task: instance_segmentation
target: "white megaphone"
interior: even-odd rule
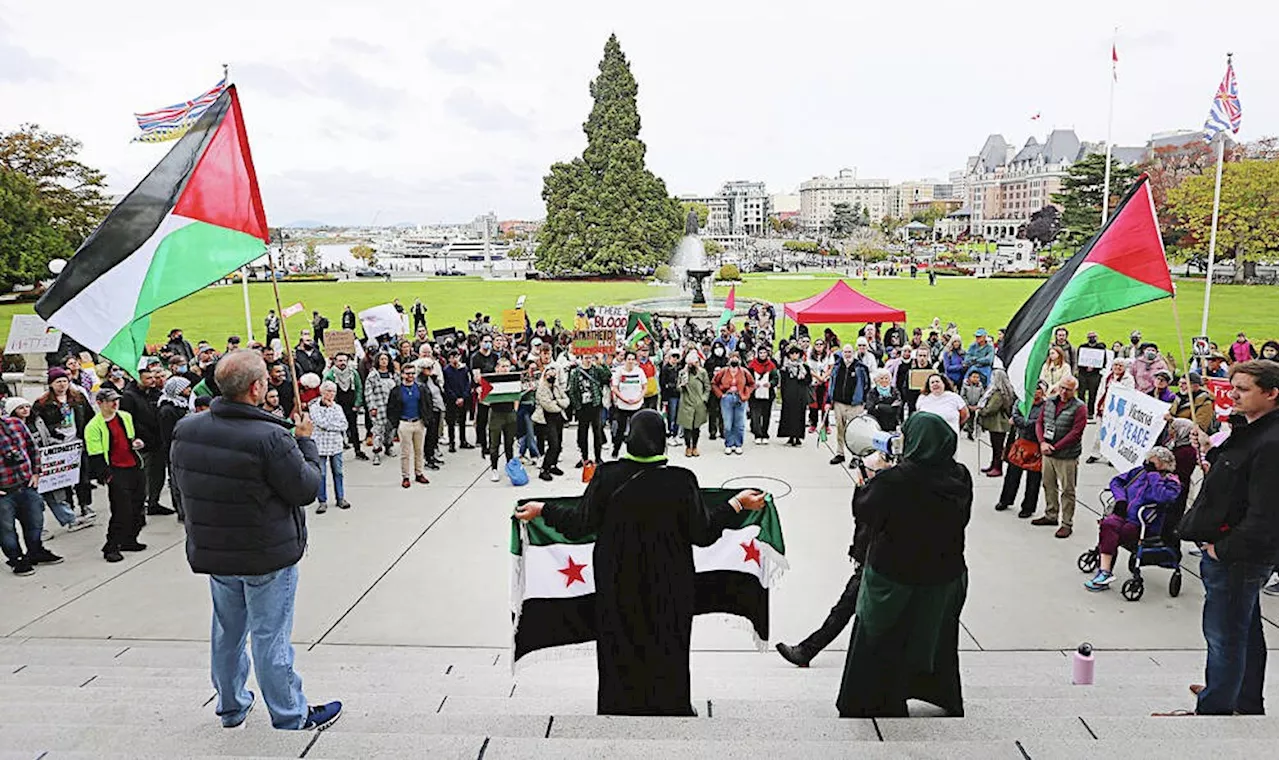
[[[864,414],[853,419],[847,424],[844,443],[852,455],[862,458],[878,452],[888,459],[893,459],[901,456],[903,445],[901,434],[894,432],[884,432],[874,417]]]

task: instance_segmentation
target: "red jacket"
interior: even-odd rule
[[[712,390],[717,398],[721,398],[727,393],[735,391],[741,400],[746,401],[749,397],[755,385],[754,379],[749,371],[745,368],[740,366],[736,368],[730,366],[726,366],[716,371],[712,384]]]

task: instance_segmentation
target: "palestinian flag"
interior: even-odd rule
[[[513,642],[513,661],[538,650],[595,641],[593,553],[594,535],[574,542],[548,526],[538,517],[525,524],[513,517],[511,526]],[[695,564],[696,614],[722,613],[744,618],[750,623],[757,648],[763,648],[769,637],[769,590],[788,568],[780,521],[772,497],[767,497],[766,508],[757,512],[744,511],[736,515],[734,526],[724,529],[720,538],[709,547],[691,546]],[[700,489],[706,503],[725,503],[738,492],[733,489]],[[580,497],[532,500],[568,505],[576,504]]]
[[[1127,193],[1103,228],[1037,290],[1019,310],[1009,324],[998,353],[1021,400],[1023,412],[1027,411],[1055,329],[1082,320],[1173,296],[1174,292],[1148,181],[1145,173]]]
[[[722,327],[730,322],[734,315],[736,307],[736,285],[732,285],[726,300],[724,309],[718,323],[718,327]]]
[[[513,373],[494,373],[481,375],[479,386],[478,397],[481,403],[488,405],[501,403],[518,402],[522,394],[521,373],[511,372]]]
[[[88,237],[34,309],[42,318],[91,350],[124,367],[136,366],[144,354],[151,313],[202,289],[263,255],[269,233],[235,86],[223,91],[196,123]]]
[[[650,337],[651,333],[645,325],[643,321],[637,321],[633,329],[626,339],[626,344],[628,348],[635,348],[644,339]]]

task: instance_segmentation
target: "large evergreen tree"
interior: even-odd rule
[[[639,138],[640,120],[636,103],[637,85],[615,35],[606,44],[598,75],[589,88],[595,103],[583,127],[588,143],[582,155],[567,163],[554,163],[544,181],[543,198],[546,204],[546,220],[538,235],[537,268],[551,275],[572,271],[613,274],[646,267],[655,267],[668,259],[685,226],[678,202],[669,196],[664,182],[645,168],[645,146]]]
[[[1062,192],[1053,194],[1051,200],[1062,207],[1060,239],[1072,247],[1080,246],[1100,229],[1104,172],[1106,165],[1106,156],[1100,153],[1090,153],[1072,165],[1062,183]],[[1137,177],[1137,172],[1131,167],[1123,165],[1113,158],[1110,179],[1110,207],[1113,211],[1120,198]]]

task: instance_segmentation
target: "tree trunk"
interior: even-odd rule
[[[1233,253],[1233,283],[1237,284],[1241,284],[1245,282],[1245,268],[1248,263],[1242,261],[1238,247]]]
[[[1251,283],[1255,282],[1257,279],[1257,261],[1244,261],[1242,267],[1245,281]]]

